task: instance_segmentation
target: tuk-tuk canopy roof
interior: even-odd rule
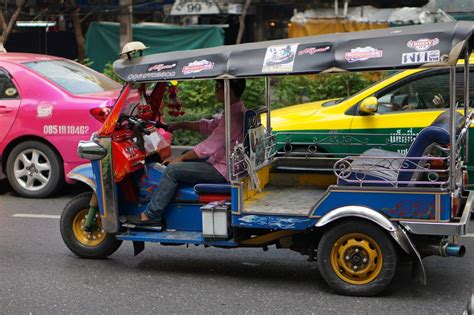
[[[343,33],[268,41],[203,49],[153,54],[131,59],[120,59],[114,62],[114,70],[119,77],[128,82],[138,81],[143,82],[173,80],[248,77],[317,73],[322,72],[382,70],[455,65],[458,59],[463,57],[464,50],[467,46],[471,50],[474,45],[473,31],[474,22],[462,22],[430,24],[347,33]]]

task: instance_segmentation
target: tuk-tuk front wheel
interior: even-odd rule
[[[397,266],[397,252],[389,236],[379,227],[369,222],[359,220],[355,221],[345,221],[330,228],[321,238],[317,251],[319,269],[326,282],[337,292],[344,295],[365,296],[372,296],[384,290],[392,280]]]
[[[91,199],[92,193],[84,193],[75,197],[67,204],[62,213],[60,221],[60,229],[62,237],[67,247],[76,255],[83,258],[106,258],[117,250],[121,244],[121,241],[117,240],[115,236],[105,232],[102,228],[100,216],[97,214],[94,220],[91,231],[86,231],[85,224],[89,210],[89,203]]]

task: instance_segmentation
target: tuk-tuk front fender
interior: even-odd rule
[[[380,213],[370,208],[359,206],[347,206],[335,209],[324,215],[319,219],[315,226],[318,227],[323,227],[330,223],[343,218],[355,217],[365,219],[373,222],[388,232],[402,249],[408,254],[414,253],[417,258],[416,270],[418,269],[416,273],[419,282],[426,284],[426,276],[421,256],[413,243],[404,229],[394,223]]]
[[[73,179],[86,184],[95,192],[96,192],[97,187],[93,172],[92,165],[89,163],[87,163],[76,167],[67,174],[67,178]]]

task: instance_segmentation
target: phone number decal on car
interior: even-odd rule
[[[47,135],[84,135],[89,133],[89,126],[85,125],[78,126],[64,125],[45,125],[43,129],[44,134]]]

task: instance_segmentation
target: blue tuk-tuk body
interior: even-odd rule
[[[472,114],[469,107],[456,108],[455,86],[456,60],[465,57],[467,70],[474,23],[460,22],[383,30],[265,42],[202,50],[159,54],[127,59],[117,61],[114,65],[115,72],[127,82],[115,106],[103,126],[90,141],[79,143],[79,156],[89,159],[92,163],[78,167],[69,174],[71,178],[87,183],[93,191],[78,196],[67,205],[61,217],[61,232],[66,245],[78,256],[89,258],[103,258],[112,254],[123,241],[133,241],[136,255],[143,250],[146,242],[166,244],[191,244],[232,248],[274,246],[297,251],[316,261],[322,276],[336,292],[351,295],[373,295],[383,290],[392,280],[399,259],[412,259],[418,281],[426,282],[422,258],[430,255],[463,257],[465,249],[459,242],[459,237],[465,234],[469,222],[474,194],[465,190],[466,176],[464,147]],[[274,136],[271,131],[270,76],[339,71],[402,69],[414,66],[442,66],[451,68],[451,106],[415,137],[407,153],[403,155],[376,147],[356,156],[345,157],[331,164],[331,172],[322,172],[303,166],[287,165],[288,156],[276,149]],[[223,79],[226,97],[225,106],[227,161],[229,182],[225,184],[202,184],[181,186],[163,215],[167,228],[139,227],[126,223],[126,216],[141,213],[156,190],[166,166],[149,159],[150,150],[144,150],[143,138],[163,126],[147,118],[159,114],[163,94],[156,98],[143,87],[148,83],[157,82],[153,87],[163,92],[169,80],[191,80],[195,79]],[[244,140],[233,147],[230,142],[229,80],[233,78],[264,76],[267,107],[263,112],[248,111],[244,119]],[[438,46],[428,61],[422,54],[408,63],[404,57],[406,42],[427,37],[438,39]],[[133,87],[138,85],[142,102],[151,104],[152,114],[143,116],[123,111]],[[267,60],[266,53],[282,48],[293,50],[290,59],[275,63]],[[356,47],[377,47],[378,55],[360,52],[349,60],[344,55]],[[377,115],[377,102],[361,102],[359,110],[366,115]],[[309,47],[323,47],[327,48],[316,57],[309,58],[298,52]],[[167,66],[164,73],[151,71],[157,65]],[[465,92],[465,104],[469,104],[469,93]],[[321,159],[306,156],[304,160]]]

